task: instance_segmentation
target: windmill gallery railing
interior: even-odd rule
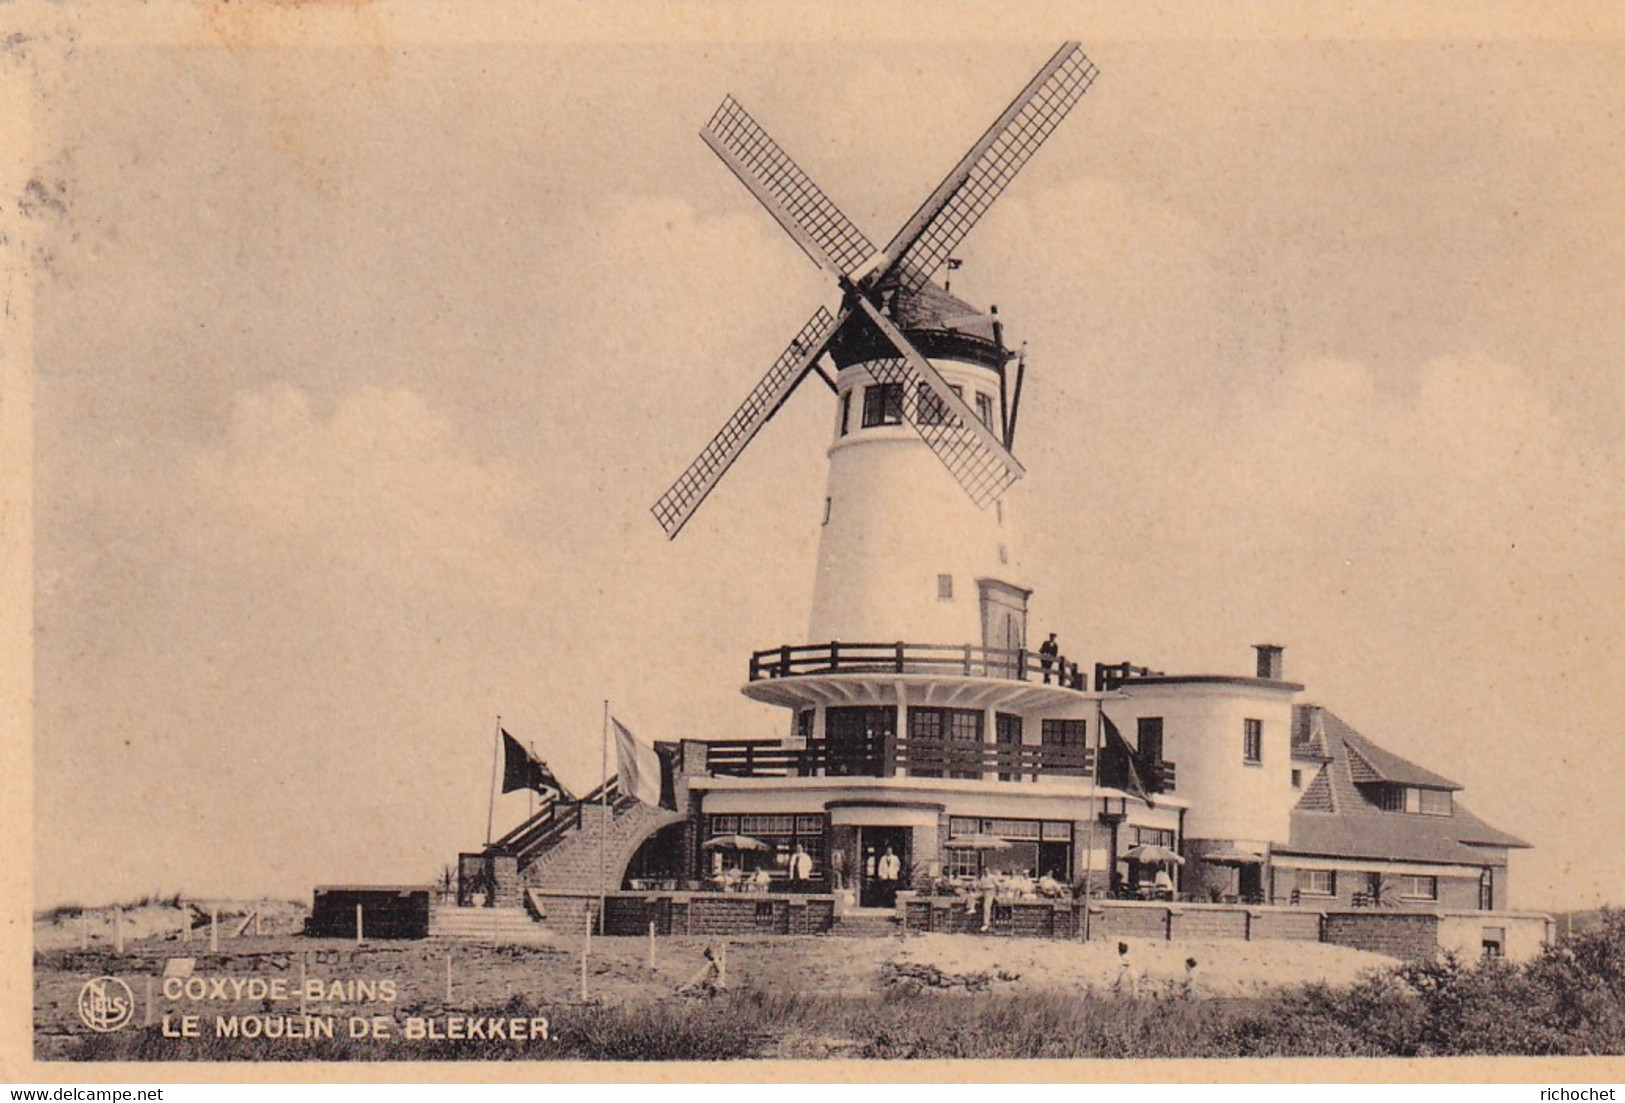
[[[1088,689],[1088,675],[1063,655],[1050,656],[1028,648],[1006,649],[898,642],[876,643],[835,642],[782,647],[752,652],[749,676],[751,681],[832,673],[871,673],[953,675],[1055,684],[1083,692]]]
[[[714,776],[743,777],[921,777],[983,779],[993,776],[1002,781],[1030,781],[1042,776],[1088,777],[1094,769],[1094,749],[1085,747],[895,738],[878,734],[874,739],[850,741],[809,740],[803,748],[772,741],[708,741],[708,772]]]

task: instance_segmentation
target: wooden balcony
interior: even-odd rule
[[[926,777],[1029,782],[1042,776],[1089,777],[1094,770],[1093,748],[1062,746],[892,738],[886,737],[860,743],[845,743],[832,747],[824,740],[812,740],[802,749],[774,741],[715,741],[707,743],[709,775],[726,777]]]
[[[1001,649],[954,645],[897,642],[857,643],[837,642],[796,646],[787,645],[752,653],[749,671],[750,681],[839,673],[870,674],[917,674],[985,678],[1053,684],[1082,692],[1088,689],[1088,674],[1065,656],[1046,657],[1031,649]]]

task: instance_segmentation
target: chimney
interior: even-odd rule
[[[1257,678],[1279,681],[1283,679],[1283,646],[1274,644],[1253,645],[1257,653]]]

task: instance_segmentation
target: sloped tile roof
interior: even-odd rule
[[[1317,856],[1475,865],[1483,865],[1486,856],[1437,829],[1450,823],[1449,819],[1399,813],[1366,815],[1295,812],[1291,814],[1290,846],[1276,850]]]
[[[1327,760],[1324,726],[1324,710],[1317,706],[1309,705],[1294,706],[1290,742],[1292,758]]]
[[[1452,817],[1385,812],[1365,796],[1356,783],[1378,781],[1456,789],[1461,786],[1378,747],[1331,712],[1315,706],[1297,706],[1294,718],[1294,735],[1306,733],[1300,742],[1306,749],[1318,742],[1328,761],[1306,789],[1290,817],[1290,842],[1276,852],[1331,857],[1483,865],[1490,856],[1478,847],[1528,847],[1527,843],[1487,824],[1456,801]]]
[[[1485,822],[1457,801],[1454,806],[1455,835],[1461,842],[1471,845],[1514,848],[1531,848],[1531,844],[1518,837],[1502,831]]]
[[[1369,780],[1407,785],[1456,790],[1463,788],[1460,784],[1408,761],[1374,744],[1328,712],[1328,728],[1334,720],[1343,730],[1340,734],[1341,738],[1375,776]]]
[[[1320,812],[1333,812],[1337,811],[1332,792],[1328,767],[1322,767],[1304,791],[1297,806],[1300,810]]]

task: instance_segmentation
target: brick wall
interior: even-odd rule
[[[1091,932],[1096,937],[1129,937],[1163,939],[1167,937],[1168,908],[1159,906],[1094,905],[1099,910],[1094,914],[1091,924]]]
[[[1245,909],[1201,909],[1176,907],[1172,913],[1171,935],[1172,939],[1244,939],[1248,937],[1249,918]]]
[[[1276,939],[1315,941],[1320,941],[1320,913],[1312,911],[1255,910],[1252,914],[1251,938],[1255,940]]]
[[[1404,960],[1419,960],[1431,956],[1439,946],[1439,918],[1432,913],[1362,910],[1346,912],[1331,912],[1326,915],[1322,927],[1322,939],[1326,942],[1379,953]]]
[[[606,924],[609,935],[647,935],[649,921],[654,921],[657,935],[682,935],[815,934],[828,932],[834,923],[833,899],[827,896],[674,894],[623,893],[606,896]]]

